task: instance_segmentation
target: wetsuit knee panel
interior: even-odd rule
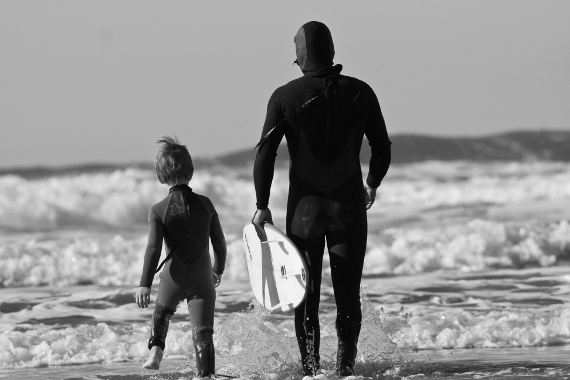
[[[175,309],[168,307],[164,305],[160,304],[157,303],[154,310],[153,316],[156,318],[166,318],[170,319],[175,312]]]
[[[193,343],[196,349],[200,351],[207,349],[213,344],[213,329],[209,327],[194,327],[192,330],[192,335]]]

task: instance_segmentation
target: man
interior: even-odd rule
[[[334,47],[329,29],[323,23],[312,21],[301,26],[294,39],[298,64],[304,75],[275,90],[268,103],[267,114],[254,165],[254,178],[258,209],[253,218],[254,223],[273,222],[268,206],[276,152],[283,136],[286,137],[290,157],[289,188],[286,222],[286,233],[305,256],[309,271],[307,298],[295,311],[295,327],[304,375],[315,375],[320,368],[319,355],[320,334],[318,313],[323,253],[325,241],[328,247],[337,312],[336,323],[338,342],[336,373],[345,376],[353,374],[362,317],[359,292],[367,237],[367,222],[366,211],[374,202],[377,190],[390,165],[390,142],[378,101],[372,89],[363,81],[340,74],[342,65],[333,65]],[[372,152],[366,186],[363,185],[359,154],[364,134],[368,139]]]

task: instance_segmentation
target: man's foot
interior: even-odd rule
[[[150,351],[150,354],[148,360],[143,364],[143,368],[147,369],[158,370],[163,356],[163,351],[160,347],[156,346],[153,346]]]
[[[309,378],[309,379],[314,378],[318,375],[322,375],[323,372],[320,366],[320,359],[319,355],[312,355],[306,354],[308,355],[302,355],[301,362],[301,366],[303,374]],[[317,378],[320,379],[321,377]]]
[[[341,364],[337,366],[335,370],[335,374],[341,376],[353,376],[354,374],[354,366],[351,366],[347,364]]]
[[[327,377],[325,373],[322,369],[318,369],[315,374],[311,375],[306,375],[301,379],[304,380],[322,380],[327,379]]]

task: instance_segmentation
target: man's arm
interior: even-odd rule
[[[268,102],[266,118],[264,123],[261,140],[259,145],[254,164],[253,176],[256,194],[256,204],[258,210],[262,210],[268,207],[271,186],[274,173],[274,166],[278,148],[284,135],[285,129],[284,115],[276,92],[274,92]]]
[[[371,148],[371,155],[368,175],[366,181],[368,188],[376,189],[380,184],[387,172],[391,161],[391,142],[388,136],[385,123],[378,100],[371,88],[370,91],[370,106],[365,133]]]

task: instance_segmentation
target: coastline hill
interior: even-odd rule
[[[542,130],[544,131],[519,131],[479,137],[440,137],[416,134],[401,134],[391,136],[392,146],[392,163],[411,163],[429,160],[452,161],[462,160],[479,162],[494,161],[570,161],[570,131]],[[253,149],[246,149],[219,156],[214,159],[216,163],[227,166],[240,166],[248,164],[252,161],[255,155]],[[289,161],[285,144],[279,148],[276,164],[285,164]],[[362,145],[361,158],[362,163],[368,163],[370,158],[370,148],[365,138]]]
[[[570,131],[552,130],[518,131],[478,137],[444,137],[415,134],[399,134],[391,136],[392,144],[392,164],[420,162],[428,160],[488,162],[493,161],[570,161]],[[0,168],[0,175],[13,174],[27,178],[33,178],[84,173],[104,172],[127,168],[153,169],[153,164],[149,162],[136,162],[115,164],[98,163],[82,164],[56,167],[40,166],[13,168]],[[211,158],[194,157],[196,167],[206,168],[215,166],[238,167],[244,167],[251,166],[255,156],[253,146]],[[286,166],[289,160],[284,143],[279,149],[276,161],[276,166]],[[362,145],[361,158],[362,163],[368,163],[370,158],[370,148],[365,138]]]

